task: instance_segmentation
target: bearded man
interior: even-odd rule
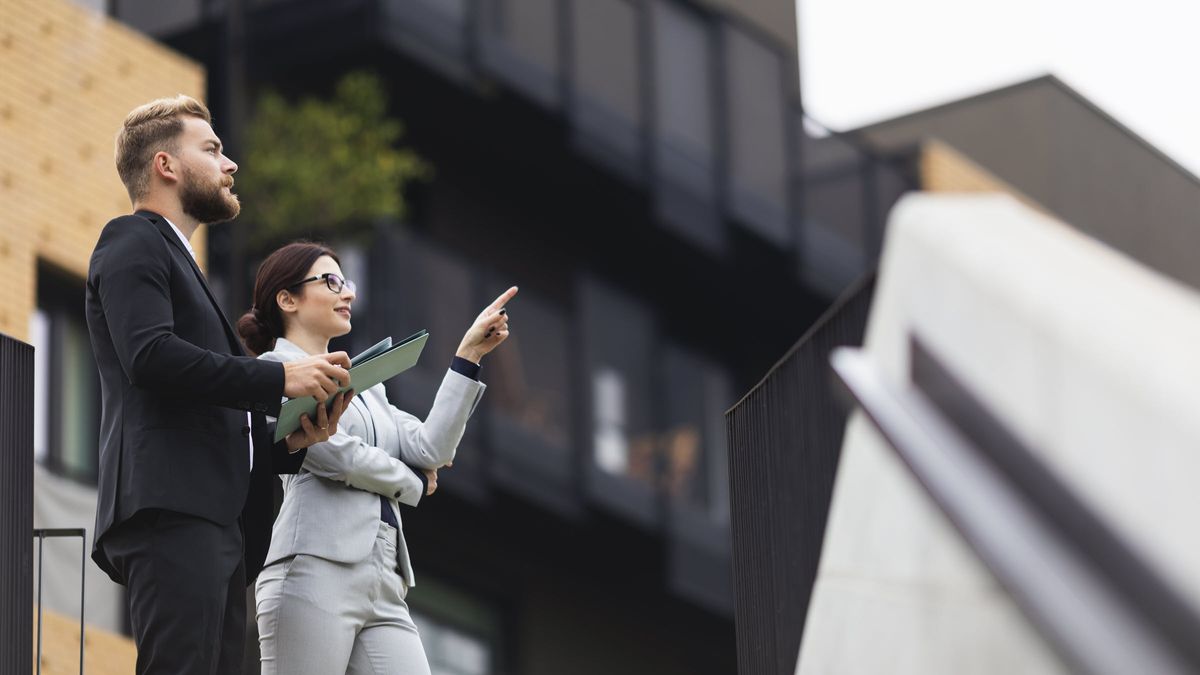
[[[115,218],[104,227],[90,260],[86,291],[86,316],[101,383],[102,403],[97,517],[92,558],[112,579],[127,586],[131,623],[138,650],[137,673],[240,673],[245,643],[245,587],[256,577],[268,547],[272,517],[272,476],[299,469],[309,445],[329,439],[349,396],[340,396],[328,414],[320,405],[316,420],[303,419],[302,428],[276,444],[265,415],[277,415],[283,397],[314,396],[324,400],[345,382],[350,362],[344,351],[282,364],[248,357],[197,266],[189,240],[199,226],[233,220],[241,206],[232,189],[237,165],[224,155],[205,105],[183,95],[149,102],[129,112],[116,139],[116,166],[136,213]]]

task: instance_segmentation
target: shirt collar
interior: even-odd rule
[[[295,344],[282,337],[277,337],[273,351],[284,353],[290,353],[304,356],[308,356],[307,352]]]
[[[194,250],[190,244],[189,240],[184,235],[180,229],[172,222],[167,217],[163,216],[163,219],[170,225],[184,245],[189,254],[195,259],[196,255]]]

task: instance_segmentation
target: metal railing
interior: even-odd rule
[[[44,542],[46,538],[77,537],[81,538],[80,567],[80,626],[79,669],[80,675],[84,674],[85,624],[84,620],[85,614],[86,547],[86,528],[52,528],[50,529],[33,529],[33,535],[38,541],[37,630],[36,673],[41,674],[42,650],[42,620],[43,608],[42,601]]]
[[[732,558],[738,673],[742,675],[790,675],[794,672],[819,561],[847,415],[830,390],[829,354],[835,347],[861,344],[874,289],[874,275],[869,275],[845,293],[746,396],[726,413],[730,470]]]

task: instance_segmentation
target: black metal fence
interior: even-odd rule
[[[850,288],[751,392],[727,412],[730,461],[734,592],[738,670],[740,675],[791,675],[794,671],[813,584],[816,574],[847,415],[834,396],[829,356],[834,347],[861,344],[874,288],[873,273]]]
[[[33,545],[31,535],[33,516],[33,416],[34,351],[32,346],[0,333],[0,552],[0,673],[28,673],[32,671],[32,585]]]

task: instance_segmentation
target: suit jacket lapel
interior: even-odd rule
[[[236,355],[244,355],[241,343],[208,285],[205,276],[194,259],[170,224],[161,216],[153,212],[142,210],[135,214],[151,221],[174,247],[180,251],[191,267],[197,279],[208,297],[221,321],[232,349]]]

